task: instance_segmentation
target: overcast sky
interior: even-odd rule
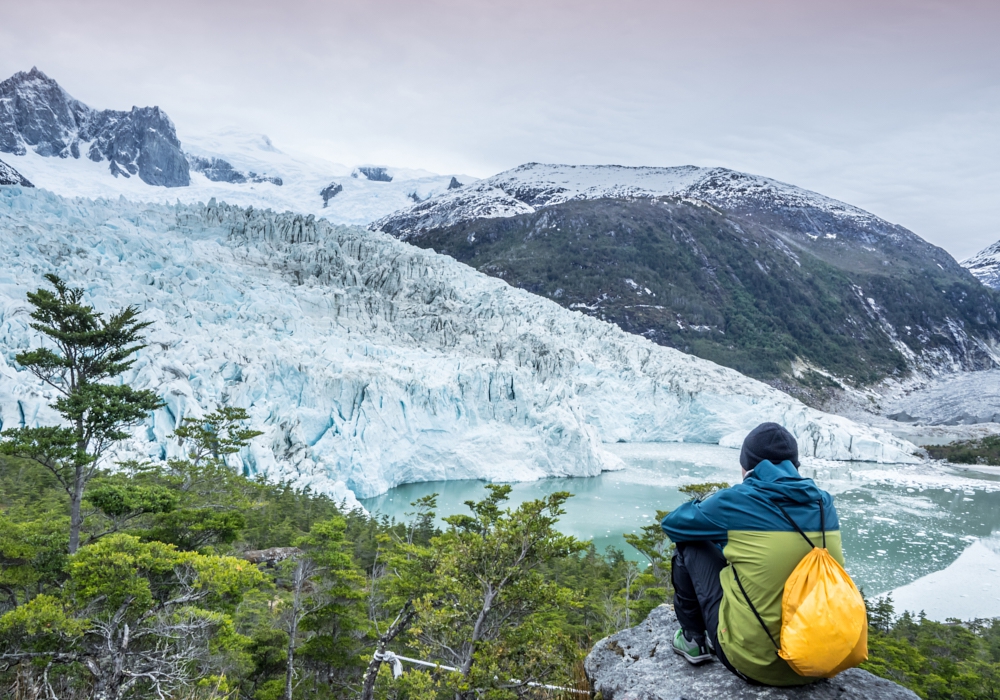
[[[777,178],[856,204],[913,230],[962,259],[1000,238],[1000,3],[995,0],[702,0],[681,3],[673,0],[279,0],[218,1],[0,0],[0,78],[35,65],[93,108],[121,108],[157,104],[164,108],[184,135],[234,126],[268,134],[279,149],[311,152],[345,164],[366,162],[486,176],[526,162],[724,166]]]

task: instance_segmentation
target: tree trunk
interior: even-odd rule
[[[69,554],[73,554],[78,550],[80,541],[80,534],[82,527],[82,500],[84,492],[85,482],[85,465],[77,464],[75,469],[73,493],[71,495],[71,516],[69,546]]]
[[[86,477],[86,465],[81,463],[79,454],[76,458],[73,485],[73,492],[71,496],[71,516],[69,546],[69,554],[73,554],[78,550],[80,541],[80,532],[82,528],[82,501]],[[83,418],[76,420],[77,451],[82,455],[86,453],[87,449]],[[74,379],[74,392],[76,383]]]
[[[464,660],[460,670],[463,676],[467,677],[470,673],[476,647],[482,633],[482,628],[491,609],[493,601],[495,597],[495,592],[491,590],[485,594],[483,606],[474,625],[471,638],[468,644],[468,653]]]
[[[293,612],[293,618],[289,643],[287,653],[285,688],[284,700],[292,700],[293,694],[294,656],[295,646],[294,641],[297,628],[297,620],[294,616],[298,613]]]
[[[293,693],[294,660],[295,642],[300,614],[301,605],[300,594],[305,577],[304,560],[300,559],[296,567],[293,580],[294,590],[292,614],[289,629],[289,640],[287,652],[285,688],[284,700],[292,700]]]
[[[375,685],[382,661],[381,657],[385,652],[389,643],[409,626],[417,612],[412,607],[412,603],[408,601],[388,630],[379,638],[376,651],[368,665],[364,676],[361,700],[373,700]]]

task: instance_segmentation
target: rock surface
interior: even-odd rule
[[[394,177],[389,173],[387,168],[379,166],[360,166],[351,174],[354,178],[363,177],[371,181],[391,183]]]
[[[323,207],[326,208],[330,200],[338,194],[343,191],[343,186],[336,182],[332,182],[321,191],[320,194],[323,199]]]
[[[966,260],[962,261],[962,266],[966,268],[986,286],[996,289],[1000,289],[1000,240]]]
[[[0,152],[25,155],[29,146],[37,155],[80,158],[82,144],[89,144],[88,157],[95,162],[108,161],[110,171],[115,177],[137,175],[146,184],[170,187],[190,185],[189,168],[170,118],[157,107],[133,107],[131,111],[95,110],[73,98],[55,81],[34,67],[30,72],[20,72],[0,83]]]
[[[908,689],[859,669],[851,669],[830,680],[822,680],[812,685],[796,688],[779,688],[749,685],[714,660],[696,667],[691,665],[672,651],[672,641],[678,622],[671,606],[664,605],[655,609],[642,624],[599,641],[585,661],[586,672],[596,691],[600,692],[605,700],[710,700],[716,698],[730,700],[770,700],[807,698],[811,700],[917,700],[918,696]]]
[[[258,174],[254,171],[244,172],[235,168],[231,163],[224,159],[215,157],[202,157],[188,154],[187,159],[191,170],[205,175],[207,179],[213,182],[223,182],[235,184],[254,183],[252,184],[267,183],[282,186],[284,181],[281,177],[264,174]]]
[[[19,185],[25,187],[33,187],[34,185],[20,174],[19,172],[4,162],[0,160],[0,185]]]

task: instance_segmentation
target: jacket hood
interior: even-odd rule
[[[804,503],[815,502],[822,498],[822,492],[816,485],[813,480],[801,476],[791,461],[786,460],[776,465],[766,460],[761,462],[751,471],[747,473],[744,482],[760,491],[769,498],[780,501],[790,501],[796,503]]]

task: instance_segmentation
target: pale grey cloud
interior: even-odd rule
[[[38,65],[84,102],[106,108],[159,103],[184,133],[235,125],[269,134],[279,147],[312,151],[341,162],[378,162],[483,176],[528,161],[665,165],[682,164],[721,165],[771,176],[841,198],[905,225],[961,259],[999,238],[1000,147],[1000,54],[995,37],[1000,11],[996,2],[919,0],[846,1],[822,4],[775,0],[705,0],[701,2],[557,0],[441,0],[154,2],[35,0],[31,3],[2,0],[0,74]]]

